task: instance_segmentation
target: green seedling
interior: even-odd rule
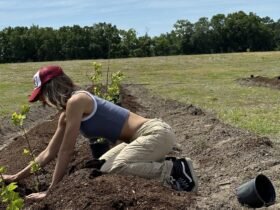
[[[1,186],[0,193],[1,202],[7,205],[6,208],[6,210],[18,210],[22,209],[24,204],[24,200],[19,196],[19,193],[15,192],[15,189],[19,186],[17,186],[16,182],[13,182],[7,185],[6,185],[4,180],[3,175],[5,172],[5,168],[1,166],[0,167],[0,182]]]
[[[20,128],[23,134],[23,136],[27,143],[28,148],[24,148],[23,153],[23,155],[30,156],[32,160],[30,162],[31,167],[30,171],[31,173],[36,175],[35,189],[38,191],[39,191],[39,187],[40,183],[38,175],[38,173],[41,169],[39,164],[35,161],[36,156],[35,158],[34,152],[31,146],[26,130],[24,126],[24,120],[25,120],[27,115],[30,110],[30,106],[26,105],[22,105],[20,113],[14,112],[12,115],[12,121],[14,125]]]

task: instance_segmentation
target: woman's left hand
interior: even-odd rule
[[[47,191],[45,191],[43,192],[33,193],[25,197],[25,200],[28,201],[39,201],[45,198],[47,194]]]

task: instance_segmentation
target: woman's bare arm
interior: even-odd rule
[[[57,161],[53,176],[51,185],[50,185],[49,189],[53,187],[55,185],[62,179],[65,174],[68,165],[71,160],[72,156],[74,152],[74,149],[79,132],[81,122],[83,115],[87,102],[87,100],[82,100],[84,99],[80,95],[76,95],[69,99],[67,103],[66,114],[66,125],[62,143],[59,150],[58,155]]]

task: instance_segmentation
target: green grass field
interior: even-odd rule
[[[126,77],[123,83],[143,84],[155,94],[158,94],[165,98],[171,98],[186,103],[191,103],[217,115],[222,120],[235,126],[249,130],[259,134],[269,136],[275,140],[279,140],[280,128],[280,91],[262,87],[254,87],[242,86],[237,83],[235,79],[248,77],[252,74],[255,75],[271,77],[279,76],[280,72],[280,52],[268,52],[266,53],[244,53],[178,56],[143,58],[118,59],[112,60],[94,60],[103,64],[103,70],[106,71],[109,63],[110,67],[110,71],[122,71]],[[92,64],[93,60],[78,60],[80,61],[49,62],[6,64],[0,65],[0,116],[8,115],[17,110],[22,104],[27,103],[27,96],[33,88],[32,77],[39,67],[48,64],[57,64],[62,66],[66,73],[70,75],[79,85],[90,84],[87,75],[93,68]]]

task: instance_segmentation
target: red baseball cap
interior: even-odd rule
[[[41,68],[37,71],[37,72],[33,77],[33,82],[34,80],[35,87],[30,96],[29,97],[29,102],[34,102],[38,100],[40,95],[42,86],[52,79],[63,74],[63,71],[61,67],[57,66],[45,66]]]

